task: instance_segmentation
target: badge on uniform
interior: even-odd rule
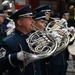
[[[0,49],[0,58],[5,57],[6,51],[2,46]]]

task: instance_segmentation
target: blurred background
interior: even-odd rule
[[[13,12],[16,10],[20,9],[22,7],[27,4],[31,4],[32,8],[32,12],[33,10],[33,9],[40,5],[45,4],[50,4],[51,6],[52,11],[53,9],[52,13],[54,13],[59,12],[59,13],[64,10],[70,10],[70,17],[69,22],[73,27],[75,23],[75,0],[0,0],[0,6],[1,4],[0,8],[2,8],[2,2],[7,1],[9,2],[10,7]],[[8,3],[5,4],[8,5]]]

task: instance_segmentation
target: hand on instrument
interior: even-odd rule
[[[24,59],[24,55],[23,51],[21,51],[17,53],[17,59],[23,61]]]

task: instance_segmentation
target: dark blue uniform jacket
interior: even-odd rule
[[[2,49],[5,49],[6,54],[3,58],[2,55],[0,58],[0,75],[1,75],[1,73],[4,73],[4,71],[8,72],[8,75],[41,75],[40,65],[40,61],[36,61],[29,64],[25,67],[24,72],[21,72],[20,69],[20,65],[22,62],[23,61],[19,61],[17,58],[17,52],[19,52],[21,50],[19,44],[21,45],[24,51],[29,52],[30,52],[30,50],[27,44],[26,39],[29,35],[31,33],[29,33],[26,35],[25,35],[19,31],[17,30],[16,29],[15,33],[5,38],[0,44],[0,49],[1,47],[0,51],[1,52],[2,52]],[[8,57],[9,54],[11,54],[11,59],[10,59],[13,65],[10,64]],[[0,55],[2,54],[0,53]]]

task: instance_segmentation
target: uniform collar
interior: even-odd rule
[[[16,33],[24,37],[24,38],[28,38],[29,36],[30,34],[31,36],[31,33],[35,32],[33,31],[26,34],[24,34],[20,31],[16,29],[15,28],[15,33]]]

